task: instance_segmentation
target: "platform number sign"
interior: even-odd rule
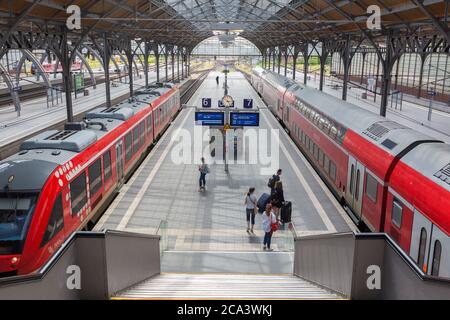
[[[224,106],[222,102],[222,100],[218,100],[218,106],[219,108],[223,108]]]
[[[202,107],[205,108],[211,108],[211,98],[202,98]]]
[[[249,109],[253,108],[253,99],[244,99],[244,103],[243,104],[244,108],[248,108]]]

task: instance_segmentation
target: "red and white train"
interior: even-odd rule
[[[363,222],[373,231],[386,232],[412,257],[423,271],[430,275],[450,278],[450,146],[437,140],[315,89],[300,85],[285,77],[261,68],[254,68],[251,81],[253,86],[266,102],[273,113],[283,124],[296,144],[308,158],[336,196],[348,205],[358,220]]]
[[[0,275],[26,274],[38,270],[73,232],[84,228],[95,220],[108,204],[147,149],[151,146],[166,127],[180,108],[180,95],[178,87],[171,84],[159,84],[137,92],[133,97],[110,108],[99,108],[87,113],[84,122],[67,124],[64,131],[51,130],[41,133],[22,143],[20,152],[0,162]]]

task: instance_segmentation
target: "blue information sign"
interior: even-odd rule
[[[230,115],[230,121],[231,126],[259,126],[259,113],[239,112],[231,112]]]
[[[244,99],[243,106],[244,108],[248,108],[249,109],[253,108],[253,99]]]
[[[207,108],[211,108],[211,98],[202,98],[202,107]]]
[[[195,123],[196,125],[207,126],[223,126],[224,124],[224,113],[222,112],[206,112],[196,111],[195,114]]]

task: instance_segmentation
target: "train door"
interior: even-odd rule
[[[364,166],[360,163],[353,157],[349,155],[347,184],[346,197],[347,202],[360,219],[361,215],[363,191],[364,173]]]
[[[122,186],[124,178],[124,172],[123,153],[123,144],[124,143],[120,142],[116,145],[116,164],[117,174],[118,188],[120,188]]]
[[[435,225],[433,225],[431,237],[430,247],[430,251],[428,263],[428,274],[434,276],[450,278],[450,256],[448,248],[450,247],[450,238]]]
[[[428,260],[430,249],[430,240],[432,232],[432,224],[422,213],[415,209],[414,213],[410,251],[410,255],[416,262],[419,267],[426,273],[428,272]]]
[[[290,114],[290,109],[289,105],[285,105],[287,106],[282,110],[284,111],[283,116],[283,121],[288,128],[290,127],[289,122],[290,115],[289,112]]]

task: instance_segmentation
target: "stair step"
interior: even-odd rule
[[[298,277],[291,275],[264,275],[242,274],[196,274],[164,273],[146,280],[126,290],[119,292],[112,299],[234,299],[343,299],[343,297],[337,294],[317,286]]]

